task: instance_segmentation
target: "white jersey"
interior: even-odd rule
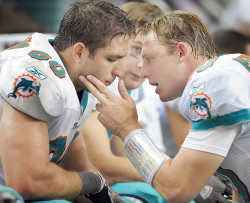
[[[83,92],[82,100],[79,101],[75,88],[65,67],[61,59],[44,34],[34,33],[29,38],[15,46],[7,49],[0,54],[0,94],[3,100],[4,100],[16,109],[32,117],[45,122],[48,124],[49,145],[50,145],[49,161],[57,163],[62,159],[70,145],[77,136],[81,128],[97,101],[92,95],[86,91]],[[0,102],[0,119],[2,115],[2,102]],[[4,185],[4,179],[1,175],[0,185]]]
[[[210,60],[196,69],[185,89],[180,104],[180,111],[186,119],[188,119],[192,127],[189,134],[183,143],[183,147],[216,154],[226,157],[221,166],[217,171],[232,180],[233,185],[245,200],[246,202],[250,202],[250,195],[249,191],[250,187],[250,110],[250,57],[245,55],[235,54],[223,55]]]

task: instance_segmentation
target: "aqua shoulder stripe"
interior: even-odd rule
[[[250,109],[245,109],[238,111],[228,114],[220,116],[214,117],[208,118],[210,119],[205,119],[198,121],[192,123],[192,130],[205,130],[214,128],[218,126],[222,126],[233,125],[241,123],[248,121],[250,121]]]

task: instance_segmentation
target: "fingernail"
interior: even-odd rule
[[[93,77],[90,75],[88,75],[87,78],[88,80],[92,80]]]
[[[122,79],[120,79],[122,85],[126,85],[124,83],[124,80]]]
[[[82,75],[80,75],[79,78],[79,80],[83,82],[85,79],[86,78]]]

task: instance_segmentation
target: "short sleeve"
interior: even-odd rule
[[[64,99],[61,90],[58,84],[56,79],[51,77],[50,74],[46,72],[46,69],[42,66],[39,67],[39,64],[25,64],[25,62],[20,63],[17,61],[15,61],[5,63],[1,70],[0,75],[1,86],[0,89],[0,93],[3,99],[12,106],[18,110],[39,120],[47,122],[49,121],[54,117],[59,115],[63,113]]]
[[[229,150],[235,138],[238,134],[241,128],[241,124],[239,124],[235,126],[220,126],[212,129],[200,131],[196,131],[192,130],[191,129],[184,142],[182,145],[182,147],[200,151],[208,152],[211,153],[226,157]]]
[[[191,97],[190,106],[190,110],[191,120],[195,122],[192,123],[192,129],[197,130],[204,130],[214,128],[218,126],[227,125],[233,125],[245,122],[250,120],[250,92],[249,75],[244,75],[243,72],[239,72],[237,71],[230,71],[221,73],[216,71],[214,75],[209,75],[206,81],[206,86],[203,91],[195,94]]]

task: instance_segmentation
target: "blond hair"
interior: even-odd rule
[[[151,22],[157,18],[165,15],[163,11],[157,6],[149,3],[130,2],[128,2],[121,7],[121,9],[127,13],[127,18],[132,21],[137,28],[143,27],[146,24]]]
[[[208,28],[198,16],[189,12],[178,10],[176,10],[162,17],[157,18],[154,22],[146,25],[143,30],[145,35],[151,31],[155,32],[157,36],[159,41],[163,43],[168,45],[169,51],[171,54],[174,51],[178,42],[187,42],[191,46],[194,53],[195,57],[202,56],[203,58],[207,57],[212,59],[216,54],[215,46],[212,37]]]

